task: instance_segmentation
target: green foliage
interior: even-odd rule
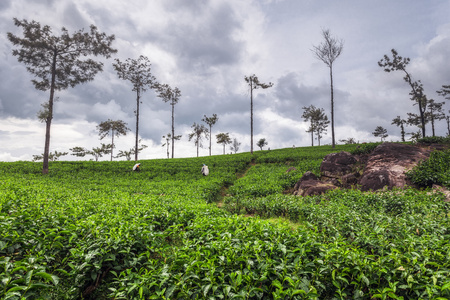
[[[330,192],[323,196],[303,197],[282,194],[283,190],[292,187],[305,171],[317,172],[321,156],[332,151],[330,146],[266,151],[185,159],[157,160],[141,160],[142,172],[131,172],[132,164],[126,161],[111,162],[105,161],[52,162],[48,176],[41,176],[39,164],[32,162],[0,163],[0,298],[5,299],[328,299],[443,299],[450,297],[449,264],[449,203],[444,202],[442,194],[411,190],[376,193],[363,193],[356,190]],[[282,217],[296,222],[296,226],[268,221],[265,217]],[[200,171],[203,162],[211,168],[209,176],[203,176]],[[216,204],[222,193],[228,193],[221,208]],[[337,146],[336,151],[351,151],[351,146]]]
[[[370,154],[377,146],[381,144],[381,142],[376,142],[378,143],[371,143],[361,144],[351,151],[350,152],[351,154],[356,155]]]
[[[435,144],[450,144],[450,137],[431,136],[427,137],[421,138],[417,140],[417,143],[422,144],[428,144],[426,145]]]
[[[450,187],[450,149],[445,151],[438,151],[432,152],[428,160],[421,162],[417,166],[407,173],[407,175],[413,183],[423,187],[430,187],[434,184]]]

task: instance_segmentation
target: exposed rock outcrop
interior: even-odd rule
[[[303,196],[320,194],[332,189],[341,187],[346,188],[359,188],[363,191],[398,188],[402,188],[410,184],[405,173],[414,167],[421,161],[425,160],[430,156],[431,151],[424,148],[396,143],[384,143],[376,147],[372,153],[367,157],[362,158],[346,152],[333,153],[325,156],[320,168],[321,174],[320,179],[316,177],[313,173],[307,172],[297,183],[294,188],[294,194]],[[361,164],[366,164],[362,172]]]
[[[319,180],[316,175],[308,171],[302,177],[296,184],[294,187],[294,195],[307,196],[314,195],[318,195],[322,194],[331,189],[335,189],[338,187],[330,183],[324,182]]]
[[[326,156],[322,162],[320,168],[321,175],[326,177],[333,178],[339,178],[344,175],[348,174],[352,172],[353,166],[357,161],[357,160],[352,154],[348,152],[343,151],[336,153],[332,153]]]
[[[430,156],[430,151],[423,148],[407,145],[395,143],[384,143],[376,147],[369,157],[362,176],[359,182],[362,191],[377,190],[384,188],[391,189],[395,187],[402,188],[406,186],[408,182],[405,172],[411,169],[421,161],[425,160]]]

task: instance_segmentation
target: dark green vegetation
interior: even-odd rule
[[[197,158],[142,161],[142,172],[131,172],[132,162],[51,162],[49,175],[42,176],[40,164],[29,162],[0,163],[0,299],[318,299],[450,299],[450,254],[449,207],[441,194],[414,190],[374,193],[363,193],[356,190],[334,191],[322,196],[300,198],[285,194],[308,169],[317,174],[322,158],[332,151],[352,151],[357,145],[345,145],[332,149],[328,146],[277,150]],[[209,166],[211,175],[204,177],[199,173],[203,162]],[[449,161],[448,153],[438,160]]]
[[[430,158],[426,161],[422,162],[412,170],[407,173],[412,182],[420,186],[426,187],[430,187],[434,184],[442,185],[450,189],[450,150],[443,151],[436,151],[431,153]]]

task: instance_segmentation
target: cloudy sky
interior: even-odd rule
[[[20,36],[23,31],[14,25],[13,18],[32,20],[51,27],[56,36],[63,26],[71,33],[94,24],[102,32],[115,35],[113,46],[119,51],[109,60],[104,59],[104,69],[93,81],[57,93],[51,137],[51,151],[66,151],[75,146],[93,148],[109,141],[100,139],[95,127],[101,122],[109,119],[126,121],[131,129],[135,127],[135,95],[129,82],[119,79],[112,66],[114,58],[124,60],[145,55],[151,62],[154,75],[158,81],[180,89],[183,96],[175,107],[175,132],[183,136],[175,146],[175,157],[196,156],[195,144],[187,140],[193,123],[201,123],[204,116],[218,115],[219,120],[213,127],[212,154],[222,154],[222,146],[216,143],[215,134],[225,131],[242,143],[240,151],[250,151],[250,93],[243,77],[256,73],[261,82],[274,82],[273,88],[256,90],[254,97],[254,141],[265,138],[272,149],[296,146],[308,146],[312,143],[309,134],[305,132],[308,126],[301,117],[304,106],[314,105],[330,113],[330,85],[329,70],[324,63],[316,59],[311,49],[322,42],[322,30],[329,29],[333,36],[344,41],[344,48],[333,69],[335,93],[335,122],[336,140],[352,138],[360,142],[377,141],[372,133],[377,125],[388,129],[388,140],[400,140],[400,129],[390,124],[397,115],[406,118],[407,111],[417,113],[418,109],[409,98],[409,88],[400,72],[385,73],[376,63],[394,47],[401,56],[412,59],[407,68],[415,80],[421,80],[428,97],[440,102],[446,101],[435,91],[450,83],[450,0],[386,0],[371,1],[349,0],[153,0],[0,0],[0,161],[31,160],[32,155],[43,153],[45,124],[38,121],[36,115],[44,101],[48,101],[49,93],[36,90],[31,82],[33,78],[11,53],[13,47],[7,38],[7,31]],[[166,158],[163,136],[171,131],[171,107],[150,90],[142,96],[140,134],[144,144],[150,146],[141,153],[140,158]],[[116,150],[130,150],[134,144],[134,130],[116,140]],[[437,135],[445,135],[448,129],[444,120],[436,124]],[[209,155],[208,141],[204,141],[200,156]],[[320,143],[331,144],[331,128]],[[417,128],[407,126],[407,132],[417,132]],[[74,160],[75,156],[67,155],[61,159]],[[450,103],[445,103],[445,113],[449,113]]]

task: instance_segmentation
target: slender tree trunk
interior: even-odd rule
[[[422,137],[424,138],[426,133],[425,130],[425,119],[424,112],[422,106],[422,101],[420,98],[418,102],[419,106],[420,115],[422,127]]]
[[[171,102],[172,108],[172,158],[174,158],[174,143],[175,139],[174,128],[174,108],[175,104],[172,99],[172,104]]]
[[[211,145],[212,135],[212,125],[209,125],[210,129],[210,138],[209,153],[210,157],[211,155],[211,149],[212,143]]]
[[[403,70],[406,75],[404,78],[410,85],[412,89],[414,97],[418,103],[419,107],[420,116],[422,128],[422,137],[425,137],[426,131],[425,126],[425,122],[424,109],[426,108],[422,108],[422,99],[423,95],[421,92],[419,96],[419,94],[416,89],[414,83],[413,85],[411,77],[409,74],[404,68]]]
[[[139,137],[139,117],[140,99],[140,89],[138,88],[136,92],[137,94],[137,99],[136,97],[137,102],[136,115],[136,128],[135,147],[135,161],[139,160],[138,159],[138,151],[139,147],[138,143]]]
[[[167,139],[167,158],[169,159],[170,158],[169,155],[169,142]]]
[[[251,100],[251,146],[251,154],[253,154],[253,83],[251,75],[250,77],[250,82]]]
[[[405,132],[403,123],[401,123],[401,130],[402,142],[405,142]]]
[[[450,136],[450,117],[448,116],[446,116],[447,125],[447,129],[448,131],[447,135]]]
[[[432,136],[435,137],[435,129],[434,118],[435,117],[431,116],[432,131]]]
[[[111,152],[111,156],[110,160],[112,161],[113,160],[113,156],[114,142],[114,129],[112,129],[112,139]]]
[[[332,141],[332,148],[335,148],[335,140],[334,121],[334,96],[333,83],[332,64],[330,64],[330,77],[331,95],[331,123]]]
[[[53,116],[54,93],[55,91],[56,71],[56,67],[57,51],[55,50],[53,55],[52,70],[52,74],[50,92],[49,102],[48,109],[48,114],[46,120],[46,129],[45,140],[43,160],[43,167],[42,174],[48,174],[49,170],[49,156],[50,140],[50,136],[51,123]]]
[[[53,103],[54,89],[52,88],[51,90],[48,109],[48,114],[46,121],[46,125],[45,144],[44,148],[43,165],[43,174],[48,174],[49,170],[49,157],[50,137],[50,133],[51,125],[53,110]]]
[[[196,145],[197,143],[196,147],[197,145],[197,157],[199,157],[199,143],[197,139]]]
[[[225,142],[223,145],[223,154],[225,154]]]

